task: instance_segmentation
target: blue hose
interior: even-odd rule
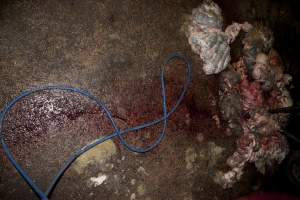
[[[88,92],[80,89],[67,86],[49,86],[37,88],[32,90],[23,92],[9,103],[6,106],[2,112],[0,112],[0,137],[3,150],[11,163],[20,175],[38,197],[42,200],[48,200],[50,197],[57,184],[66,171],[77,158],[99,144],[116,137],[119,138],[121,144],[130,151],[138,153],[145,153],[152,150],[160,144],[164,137],[168,119],[172,113],[174,113],[182,101],[187,92],[191,79],[191,63],[182,53],[172,53],[165,61],[162,69],[161,76],[162,104],[163,116],[160,118],[153,121],[147,122],[141,125],[123,130],[120,130],[117,126],[110,112],[104,104],[94,96]],[[52,90],[56,90],[79,94],[88,98],[95,102],[99,108],[103,109],[114,130],[114,132],[104,137],[99,139],[75,152],[67,161],[53,179],[46,192],[43,192],[34,182],[19,164],[18,164],[9,148],[5,142],[2,132],[4,122],[7,114],[11,111],[15,104],[24,98],[34,93],[42,91],[49,91]],[[165,87],[164,66],[176,59],[179,59],[185,62],[187,69],[187,78],[180,95],[175,104],[168,113],[166,102],[167,99]],[[131,132],[135,132],[142,129],[159,124],[159,123],[163,123],[163,127],[159,138],[152,144],[144,148],[140,147],[140,148],[129,145],[122,136]]]

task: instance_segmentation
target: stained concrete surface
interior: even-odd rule
[[[1,1],[0,30],[0,107],[4,105],[23,90],[41,85],[56,84],[65,84],[86,89],[90,91],[107,104],[121,128],[130,127],[161,116],[161,103],[159,73],[164,58],[171,52],[182,51],[193,60],[193,83],[183,104],[169,122],[166,138],[158,148],[146,154],[135,154],[127,151],[115,140],[98,146],[99,154],[93,150],[74,163],[64,176],[52,195],[52,199],[143,199],[147,200],[162,199],[182,200],[201,199],[233,199],[256,190],[260,188],[260,175],[249,168],[249,172],[232,190],[224,190],[212,182],[212,177],[217,170],[226,168],[225,160],[235,149],[235,137],[226,135],[213,116],[218,113],[217,104],[217,76],[203,76],[200,59],[191,52],[182,27],[191,11],[201,1],[131,1],[98,1],[94,0],[80,1],[55,0],[49,1],[19,1]],[[73,151],[96,139],[112,131],[101,110],[85,98],[60,92],[40,93],[29,97],[16,106],[8,118],[5,128],[5,137],[17,159],[44,191],[61,165]],[[0,199],[35,199],[34,195],[8,162],[1,148],[0,155]],[[246,1],[237,4],[237,9],[231,10],[229,1],[220,1],[227,24],[234,20],[254,20],[270,6],[278,14],[281,7],[266,1],[265,7]],[[168,105],[172,105],[180,91],[184,78],[184,65],[180,62],[176,62],[167,67]],[[144,145],[155,140],[161,127],[158,126],[126,137],[129,142],[136,145]],[[276,19],[272,16],[266,19]]]

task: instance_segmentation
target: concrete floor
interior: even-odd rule
[[[161,146],[149,153],[140,155],[126,151],[116,140],[104,143],[77,160],[67,172],[52,195],[52,199],[140,199],[151,200],[234,199],[259,188],[259,176],[249,168],[249,172],[233,189],[223,190],[211,180],[216,171],[225,167],[224,161],[235,149],[235,137],[225,135],[222,126],[218,127],[212,117],[219,112],[215,104],[218,89],[216,76],[204,76],[200,59],[190,49],[183,31],[183,24],[193,8],[199,4],[198,0],[185,1],[181,0],[163,1],[135,1],[131,0],[117,1],[78,0],[26,1],[2,1],[0,11],[0,104],[1,108],[23,90],[41,85],[56,84],[65,84],[87,89],[107,104],[122,129],[161,116],[160,82],[159,77],[161,63],[168,54],[175,51],[181,51],[193,60],[193,84],[185,101],[169,123],[166,137]],[[103,113],[87,100],[79,96],[56,92],[37,94],[26,99],[16,107],[8,118],[5,133],[7,141],[18,160],[44,191],[52,178],[69,155],[75,150],[111,131],[104,118]],[[7,161],[1,149],[0,154],[0,199],[35,199],[34,195]],[[174,103],[184,78],[184,70],[182,62],[174,62],[167,69],[169,105]],[[130,135],[126,138],[133,144],[140,145],[154,140],[160,127],[156,127],[136,135]],[[253,16],[242,10],[231,12],[225,1],[221,3],[225,10],[226,22],[230,22],[236,17],[254,20]],[[60,110],[59,114],[51,111],[47,105],[53,105]],[[251,5],[243,2],[244,8],[250,10]]]

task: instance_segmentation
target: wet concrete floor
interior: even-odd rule
[[[146,154],[135,154],[127,151],[115,140],[99,145],[76,161],[67,172],[52,195],[52,199],[136,199],[151,200],[234,199],[260,188],[260,176],[249,167],[249,173],[232,189],[224,190],[213,182],[212,178],[217,171],[226,167],[225,160],[234,150],[236,137],[225,135],[223,129],[212,117],[219,112],[216,106],[217,86],[217,76],[205,76],[202,71],[201,60],[191,51],[184,33],[184,25],[187,15],[201,2],[196,0],[186,1],[181,0],[163,1],[114,1],[78,0],[26,1],[2,1],[0,9],[0,102],[1,108],[23,90],[41,85],[64,84],[89,90],[109,107],[121,128],[130,127],[161,116],[160,67],[165,57],[171,52],[180,51],[193,60],[193,83],[185,100],[174,116],[170,119],[165,140],[157,149]],[[73,151],[112,131],[102,112],[93,103],[82,97],[61,92],[39,93],[30,96],[18,104],[7,118],[4,135],[17,159],[44,191],[63,162]],[[1,148],[0,153],[0,199],[36,199],[34,195],[8,162]],[[270,6],[279,13],[281,7],[266,1],[262,6],[242,1],[233,12],[226,0],[220,2],[227,24],[236,19],[253,21]],[[168,105],[173,105],[179,93],[184,79],[184,65],[180,62],[174,62],[167,67]],[[136,145],[144,145],[154,140],[162,127],[158,126],[126,137],[129,142]],[[277,18],[275,14],[269,18]]]

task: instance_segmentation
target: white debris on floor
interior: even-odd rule
[[[92,177],[91,176],[90,181],[94,187],[101,186],[99,185],[103,184],[108,177],[107,175],[103,174],[99,174],[98,177]]]

